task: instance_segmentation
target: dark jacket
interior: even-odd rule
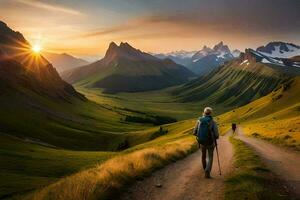
[[[213,119],[212,121],[212,131],[216,140],[217,139],[219,138],[219,134],[218,127],[215,121]],[[194,131],[194,135],[197,135],[198,131],[199,125],[201,122],[200,123],[200,118],[199,118],[196,123],[195,126]]]

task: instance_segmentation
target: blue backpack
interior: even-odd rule
[[[199,120],[200,122],[198,126],[197,139],[199,143],[199,144],[206,145],[212,145],[213,143],[213,138],[212,133],[213,135],[211,128],[212,130],[212,124],[213,118],[210,116],[202,116],[204,117],[200,117]]]

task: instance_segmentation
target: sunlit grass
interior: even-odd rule
[[[295,117],[293,118],[283,119],[279,120],[261,121],[253,123],[246,123],[243,125],[243,129],[245,133],[247,135],[260,138],[265,139],[277,144],[295,148],[296,149],[300,150],[300,117]]]
[[[32,199],[36,200],[47,199],[65,200],[66,199],[72,200],[93,199],[106,199],[117,194],[116,192],[125,187],[137,178],[145,176],[154,170],[161,167],[170,162],[183,157],[197,149],[196,143],[193,137],[186,135],[180,139],[173,141],[172,140],[161,145],[155,145],[155,143],[146,148],[123,155],[115,157],[94,168],[80,172],[59,181],[39,191],[28,197],[28,199]]]

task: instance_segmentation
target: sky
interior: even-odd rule
[[[94,59],[102,57],[111,41],[118,43],[122,41],[127,43],[146,52],[162,53],[179,50],[200,50],[204,44],[211,47],[222,40],[227,45],[232,49],[256,48],[271,41],[286,41],[300,45],[300,0],[84,0],[0,0],[0,20],[5,22],[13,29],[22,33],[31,44],[41,44],[43,51],[60,53],[64,52],[84,58]]]

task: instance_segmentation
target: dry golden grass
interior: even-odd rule
[[[193,137],[187,136],[176,141],[172,141],[164,144],[135,151],[135,152],[115,157],[94,168],[80,172],[65,178],[32,194],[28,199],[39,200],[45,199],[66,200],[81,200],[106,199],[114,195],[126,185],[137,178],[145,175],[173,160],[181,158],[194,151],[197,147],[196,143]]]
[[[274,143],[285,146],[292,147],[296,149],[300,150],[300,117],[296,117],[292,118],[275,120],[262,121],[247,123],[243,124],[243,129],[246,135],[257,137],[268,140]]]

